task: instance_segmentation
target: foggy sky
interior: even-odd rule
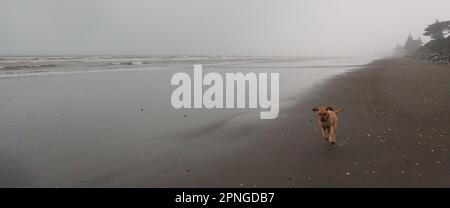
[[[403,44],[409,32],[416,37],[422,34],[424,27],[437,19],[450,20],[450,0],[264,0],[38,0],[0,0],[0,55],[155,55],[159,54],[208,55],[330,55],[334,56],[359,55],[388,52],[398,43]]]

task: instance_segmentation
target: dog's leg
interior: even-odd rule
[[[325,130],[327,139],[328,142],[330,138],[330,128],[326,128]]]
[[[330,133],[329,142],[333,145],[337,144],[336,143],[336,128],[334,127],[330,127]]]
[[[321,128],[322,133],[323,137],[326,141],[329,141],[329,136],[327,130],[323,128]]]

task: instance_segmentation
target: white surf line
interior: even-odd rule
[[[20,78],[24,77],[43,76],[59,75],[76,74],[88,73],[109,72],[126,72],[150,70],[160,70],[177,68],[181,67],[182,69],[184,64],[171,63],[167,66],[161,66],[157,67],[137,65],[135,68],[115,68],[93,69],[77,69],[71,70],[49,71],[40,71],[28,72],[12,74],[0,74],[0,79],[7,78]],[[253,60],[251,61],[240,61],[216,63],[204,64],[202,65],[206,66],[211,66],[232,65],[247,64],[255,62],[259,60]],[[176,65],[171,64],[177,64]]]
[[[119,68],[115,69],[111,68],[101,69],[82,69],[78,70],[54,71],[47,71],[31,72],[12,74],[0,74],[0,79],[7,78],[20,78],[24,77],[45,76],[59,75],[78,74],[89,73],[110,72],[125,72],[130,71],[130,72],[134,71],[157,70],[163,70],[167,68],[171,68],[174,66],[168,66],[164,67],[147,67],[125,68]]]

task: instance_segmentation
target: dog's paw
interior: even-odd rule
[[[334,142],[330,142],[331,146],[334,147],[336,146],[336,143]]]

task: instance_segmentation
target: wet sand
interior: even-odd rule
[[[430,65],[411,60],[398,58],[375,61],[371,66],[344,74],[317,85],[301,102],[291,108],[284,110],[277,121],[265,121],[255,126],[228,128],[193,136],[191,138],[234,142],[241,141],[241,145],[222,158],[199,164],[179,163],[178,172],[169,171],[159,177],[141,181],[135,185],[182,187],[360,187],[450,187],[450,153],[449,149],[450,115],[448,110],[450,98],[450,67],[446,65]],[[346,108],[339,116],[338,143],[336,147],[331,147],[322,139],[314,116],[311,110],[314,105],[328,105]],[[200,142],[198,148],[203,148]],[[223,143],[223,149],[228,147]]]
[[[146,72],[135,72],[124,80],[122,72],[107,72],[101,76],[91,76],[82,74],[66,75],[56,79],[42,76],[37,84],[32,77],[20,84],[6,90],[14,80],[1,80],[2,88],[0,146],[0,187],[7,187],[450,187],[450,158],[448,134],[450,127],[448,106],[450,98],[450,66],[430,65],[406,59],[383,59],[375,62],[364,68],[355,70],[315,83],[313,89],[286,98],[291,104],[281,108],[279,117],[275,120],[257,120],[257,112],[235,112],[185,110],[177,111],[171,108],[168,100],[161,98],[170,94],[170,89],[157,86],[165,86],[173,71],[154,71],[151,78]],[[338,142],[336,147],[329,146],[321,137],[312,109],[316,105],[327,105],[346,108],[339,116]],[[146,89],[149,95],[159,94],[163,97],[141,96],[142,89]],[[53,86],[64,86],[64,96]],[[295,80],[295,72],[288,77]]]

